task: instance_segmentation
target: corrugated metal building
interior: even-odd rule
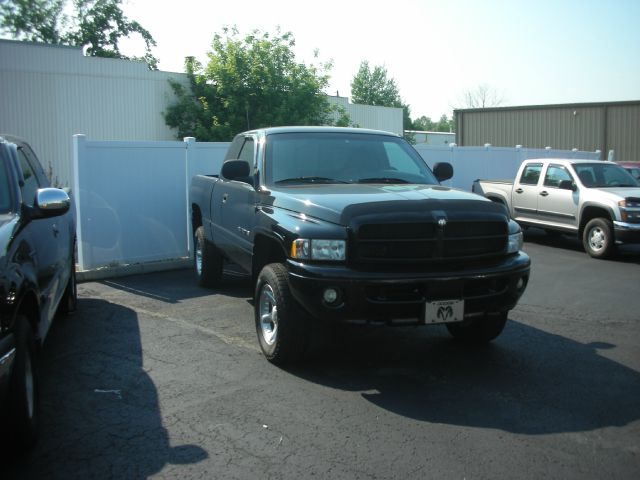
[[[31,144],[43,162],[45,169],[51,168],[56,183],[65,186],[72,185],[72,135],[82,133],[92,140],[176,140],[176,133],[166,125],[162,113],[175,98],[168,81],[172,79],[188,85],[188,80],[185,74],[149,70],[144,62],[83,56],[81,48],[0,39],[0,133],[9,133],[23,137]],[[364,128],[382,129],[402,134],[402,109],[349,104],[347,99],[342,97],[328,97],[344,107],[355,123]]]
[[[185,81],[185,75],[148,70],[146,63],[84,56],[80,48],[4,40],[0,40],[0,133],[11,133],[25,138],[32,146],[47,169],[51,168],[58,185],[72,186],[72,134],[82,133],[95,140],[174,140],[176,135],[165,123],[162,113],[173,96],[168,79]]]
[[[520,145],[531,148],[543,148],[549,146],[562,149],[576,149],[588,151],[600,150],[602,159],[607,157],[609,150],[615,150],[614,159],[620,161],[640,160],[640,101],[592,103],[474,109],[462,109],[454,111],[456,126],[456,143],[461,146],[474,146],[488,144],[496,146],[511,146]]]
[[[417,131],[419,130],[405,130],[405,133],[413,136],[413,139],[416,145],[422,144],[433,145],[449,145],[455,143],[455,133],[451,132]]]
[[[349,103],[348,97],[332,96],[327,96],[329,102],[343,108],[349,116],[352,123],[362,128],[367,128],[392,132],[403,136],[403,109],[395,107],[374,106]],[[339,115],[336,111],[333,119],[338,120]]]

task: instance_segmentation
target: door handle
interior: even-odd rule
[[[521,188],[519,188],[514,191],[519,194],[522,193],[523,193],[523,189]]]
[[[59,229],[55,223],[52,227],[52,229],[54,237],[57,237],[59,233]]]
[[[540,195],[544,197],[548,196],[550,194],[546,191],[542,191],[541,193],[540,191]]]
[[[223,203],[227,203],[226,202],[228,198],[228,194],[224,193],[226,194],[224,194],[222,199]]]

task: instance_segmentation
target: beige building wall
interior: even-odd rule
[[[616,102],[599,104],[580,104],[459,110],[455,110],[457,143],[462,146],[474,146],[487,144],[512,147],[516,145],[531,148],[542,148],[547,147],[588,151],[601,150],[601,158],[606,158],[609,150],[614,150],[616,160],[640,160],[640,102]]]
[[[65,186],[72,186],[72,135],[83,134],[93,140],[175,140],[176,133],[166,125],[162,113],[173,96],[168,79],[186,82],[185,75],[149,70],[144,62],[84,56],[80,48],[0,40],[0,133],[9,133],[22,137],[30,143],[43,163],[45,170],[52,169],[56,183]]]

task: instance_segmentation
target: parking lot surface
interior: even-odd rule
[[[533,265],[530,285],[502,335],[488,347],[468,348],[453,341],[442,326],[390,328],[316,326],[316,345],[306,362],[286,370],[270,365],[260,354],[254,327],[251,284],[246,278],[228,274],[224,288],[212,291],[197,287],[190,271],[175,271],[80,284],[78,313],[55,324],[42,352],[42,430],[37,448],[27,457],[10,459],[7,478],[316,478],[380,479],[385,478],[580,478],[636,479],[640,474],[640,249],[627,246],[614,261],[591,260],[571,237],[552,239],[532,229],[524,237]]]

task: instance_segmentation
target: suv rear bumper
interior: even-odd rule
[[[357,270],[344,265],[309,265],[288,260],[289,282],[292,294],[303,307],[316,318],[323,320],[356,321],[362,322],[421,323],[426,302],[435,300],[465,299],[465,317],[471,317],[490,312],[503,312],[514,308],[527,285],[530,271],[530,261],[527,255],[521,252],[488,266],[475,268],[470,266],[456,270],[448,270],[444,267],[427,266],[421,271],[388,272]],[[338,300],[329,305],[322,297],[328,287],[338,291]]]
[[[636,224],[617,221],[614,221],[614,234],[616,243],[640,243],[640,224]]]

